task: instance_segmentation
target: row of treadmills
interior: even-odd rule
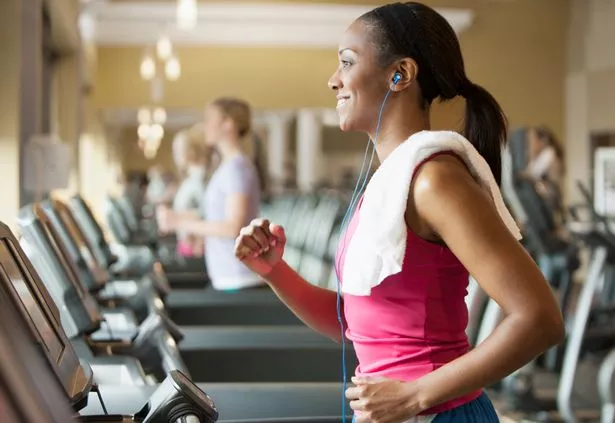
[[[0,227],[0,358],[0,421],[15,422],[192,422],[331,422],[350,421],[350,415],[342,418],[341,349],[339,345],[315,333],[297,320],[267,287],[234,293],[217,292],[207,288],[181,289],[172,288],[160,263],[148,267],[118,270],[113,266],[117,259],[87,205],[81,197],[76,196],[67,202],[49,200],[22,208],[18,216],[20,240],[3,223]],[[349,368],[354,368],[357,360],[350,346],[346,353]]]

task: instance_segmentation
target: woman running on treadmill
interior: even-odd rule
[[[564,172],[564,154],[562,149],[551,130],[543,126],[530,127],[527,133],[527,138],[528,164],[523,176],[529,179],[534,183],[536,190],[544,200],[549,209],[561,220],[565,214],[562,202],[561,188]]]
[[[174,213],[165,209],[159,215],[159,227],[165,231],[178,231],[205,238],[205,257],[208,275],[214,289],[221,290],[233,290],[266,285],[262,278],[239,261],[234,254],[234,242],[241,228],[258,216],[261,192],[257,168],[253,161],[244,152],[242,146],[251,133],[251,108],[245,101],[233,98],[218,98],[205,109],[204,130],[204,140],[206,145],[214,148],[219,156],[219,164],[209,179],[204,193],[202,206],[205,220],[200,217]]]
[[[346,393],[357,422],[393,423],[412,422],[499,422],[497,415],[483,388],[509,375],[563,339],[564,327],[558,305],[543,275],[498,213],[493,199],[469,172],[467,164],[455,154],[435,154],[416,166],[410,181],[410,189],[402,215],[407,231],[406,251],[401,271],[384,279],[366,296],[344,294],[341,306],[345,337],[352,341],[360,364]],[[346,32],[339,47],[339,66],[328,83],[337,96],[341,130],[365,132],[374,141],[381,168],[390,165],[385,160],[417,138],[460,138],[459,134],[430,130],[430,106],[435,99],[447,100],[460,96],[466,100],[465,136],[488,165],[484,170],[497,188],[501,170],[500,148],[506,137],[506,120],[497,102],[486,90],[470,81],[465,72],[460,46],[452,28],[441,15],[421,3],[409,2],[380,6],[357,19]],[[285,240],[284,228],[258,218],[242,230],[236,242],[236,254],[247,266],[264,277],[276,293],[306,324],[334,340],[341,341],[336,293],[308,283],[282,260]],[[487,340],[471,350],[465,332],[467,313],[464,299],[470,273],[505,312],[505,319]],[[344,278],[344,259],[351,254],[344,248],[361,229],[366,194],[359,203],[340,243],[336,262],[341,286],[355,282]],[[379,115],[388,89],[391,93],[382,117],[379,137]],[[356,261],[350,267],[365,265]],[[394,161],[399,166],[411,165]]]
[[[182,178],[172,203],[173,212],[176,218],[186,217],[191,218],[198,218],[202,213],[202,207],[203,193],[206,187],[207,174],[211,174],[213,166],[213,148],[203,143],[203,131],[200,125],[189,129],[181,131],[174,137],[172,148],[175,165]],[[177,241],[177,252],[184,257],[203,257],[203,238],[183,231],[176,231]]]

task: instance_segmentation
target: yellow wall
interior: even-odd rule
[[[498,2],[483,0],[428,1],[433,6],[469,7],[476,13],[473,26],[460,36],[468,74],[473,80],[489,89],[501,103],[510,120],[511,126],[540,123],[550,125],[559,136],[563,136],[564,92],[566,69],[566,31],[568,16],[567,0],[522,0]],[[336,49],[316,50],[209,47],[185,47],[178,49],[183,71],[180,80],[166,83],[164,105],[168,107],[190,107],[199,108],[214,97],[222,95],[240,95],[259,108],[333,107],[334,97],[325,85],[336,64]],[[148,103],[148,84],[139,77],[139,65],[143,50],[139,48],[98,48],[98,74],[95,98],[97,106],[103,108],[138,107]],[[435,127],[457,127],[461,119],[462,101],[445,107],[435,107],[433,118]],[[163,150],[159,160],[168,161]]]
[[[0,127],[0,176],[3,182],[2,191],[2,201],[0,201],[0,221],[8,225],[14,230],[16,229],[15,218],[19,205],[19,97],[20,93],[19,88],[20,59],[21,3],[12,1],[2,5],[3,9],[0,15],[0,61],[3,65],[0,69]]]
[[[612,41],[615,36],[615,3],[601,0],[572,0],[570,4],[571,23],[568,33],[569,44],[566,91],[566,135],[565,142],[567,157],[567,192],[569,201],[573,203],[584,201],[575,183],[580,180],[590,187],[593,181],[591,138],[592,133],[615,133],[615,102],[613,94],[615,87],[615,52]]]

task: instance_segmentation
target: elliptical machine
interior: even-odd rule
[[[511,133],[507,149],[503,153],[502,193],[511,211],[522,227],[525,247],[537,263],[548,282],[556,292],[564,319],[569,305],[573,274],[580,267],[579,248],[556,222],[554,215],[536,190],[533,182],[523,176],[523,172],[527,165],[527,128],[521,128]],[[502,397],[511,409],[522,411],[536,412],[556,409],[556,399],[544,401],[538,398],[535,393],[534,384],[535,371],[540,368],[552,372],[558,372],[561,367],[565,346],[557,346],[502,381],[499,387]],[[485,311],[476,343],[482,342],[495,328],[504,316],[496,302],[490,300]]]

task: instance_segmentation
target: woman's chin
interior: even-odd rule
[[[351,131],[353,130],[353,126],[352,121],[348,116],[341,114],[340,115],[339,124],[340,130],[344,131],[345,132]]]

